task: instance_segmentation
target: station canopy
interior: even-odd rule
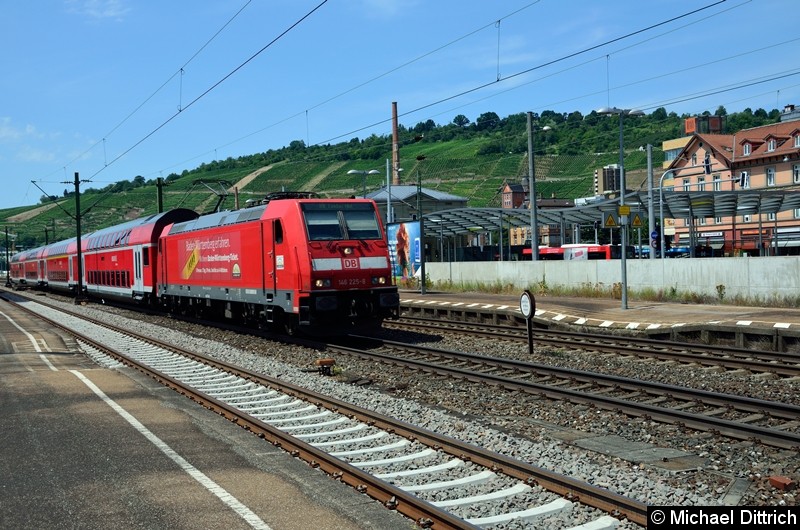
[[[671,191],[663,193],[663,203],[657,192],[653,193],[652,203],[654,216],[658,223],[661,218],[671,219],[730,217],[745,215],[771,214],[789,210],[800,209],[800,191],[743,190],[736,191],[701,192],[697,191]],[[432,212],[424,215],[426,233],[433,235],[451,236],[505,229],[512,227],[531,227],[531,211],[527,208],[508,209],[498,208],[459,208]],[[568,208],[539,208],[536,213],[538,225],[583,224],[592,224],[596,221],[602,222],[608,214],[616,215],[620,205],[618,199],[604,199],[588,205]],[[628,192],[624,203],[631,208],[631,214],[638,212],[645,221],[648,217],[650,200],[647,192]]]

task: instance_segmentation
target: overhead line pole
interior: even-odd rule
[[[78,274],[78,287],[75,300],[75,304],[82,304],[86,302],[83,296],[83,273],[82,254],[81,231],[81,219],[80,196],[80,184],[79,173],[75,171],[74,178],[76,213],[75,217],[76,223],[77,260]]]
[[[529,199],[531,232],[531,241],[532,261],[538,261],[539,257],[538,244],[538,221],[537,216],[534,165],[533,138],[532,112],[527,112],[528,146],[528,161],[529,183]]]

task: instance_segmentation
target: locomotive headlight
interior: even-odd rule
[[[345,247],[343,250],[344,254],[346,255],[350,255],[353,253],[353,249],[350,247]]]
[[[385,277],[373,277],[372,280],[372,284],[375,285],[384,285],[388,282],[387,281]]]
[[[314,283],[315,288],[329,288],[331,285],[331,280],[329,279],[316,279]]]

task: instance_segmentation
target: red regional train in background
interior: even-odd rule
[[[9,273],[12,283],[24,286],[37,287],[45,285],[44,275],[44,262],[40,259],[46,247],[38,247],[14,255],[9,261]]]
[[[85,294],[95,298],[138,302],[147,306],[161,306],[174,313],[207,317],[218,317],[259,325],[271,324],[285,331],[328,332],[379,325],[384,319],[399,316],[399,295],[393,280],[385,232],[374,201],[361,199],[317,199],[306,193],[284,192],[271,194],[258,206],[200,216],[189,209],[176,209],[89,233],[81,237],[81,253],[74,238],[16,254],[11,258],[10,279],[15,286],[35,286],[77,294],[80,284]]]

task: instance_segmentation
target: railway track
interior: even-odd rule
[[[337,351],[446,377],[456,377],[479,384],[498,386],[514,391],[617,411],[627,415],[669,423],[742,440],[749,440],[785,449],[800,449],[800,406],[656,383],[514,360],[405,344],[391,341],[380,341],[367,337],[354,337],[378,347],[382,351],[366,350],[339,345]]]
[[[36,302],[26,302],[22,306],[77,337],[86,352],[104,362],[109,357],[143,372],[245,428],[416,521],[420,526],[434,528],[466,528],[552,518],[564,519],[577,504],[602,511],[591,522],[591,528],[615,528],[623,519],[636,525],[646,526],[646,506],[639,502],[567,476],[560,475],[507,456],[495,453],[305,389],[130,332],[112,329],[102,323]]]
[[[729,370],[745,370],[752,373],[772,374],[786,378],[800,377],[800,353],[778,352],[724,346],[657,340],[634,336],[552,330],[533,330],[534,346],[595,352],[698,365],[706,367],[719,367]],[[527,331],[521,328],[498,325],[462,323],[416,317],[405,317],[398,321],[391,321],[384,324],[387,329],[419,330],[456,333],[485,338],[516,342],[527,342]]]

